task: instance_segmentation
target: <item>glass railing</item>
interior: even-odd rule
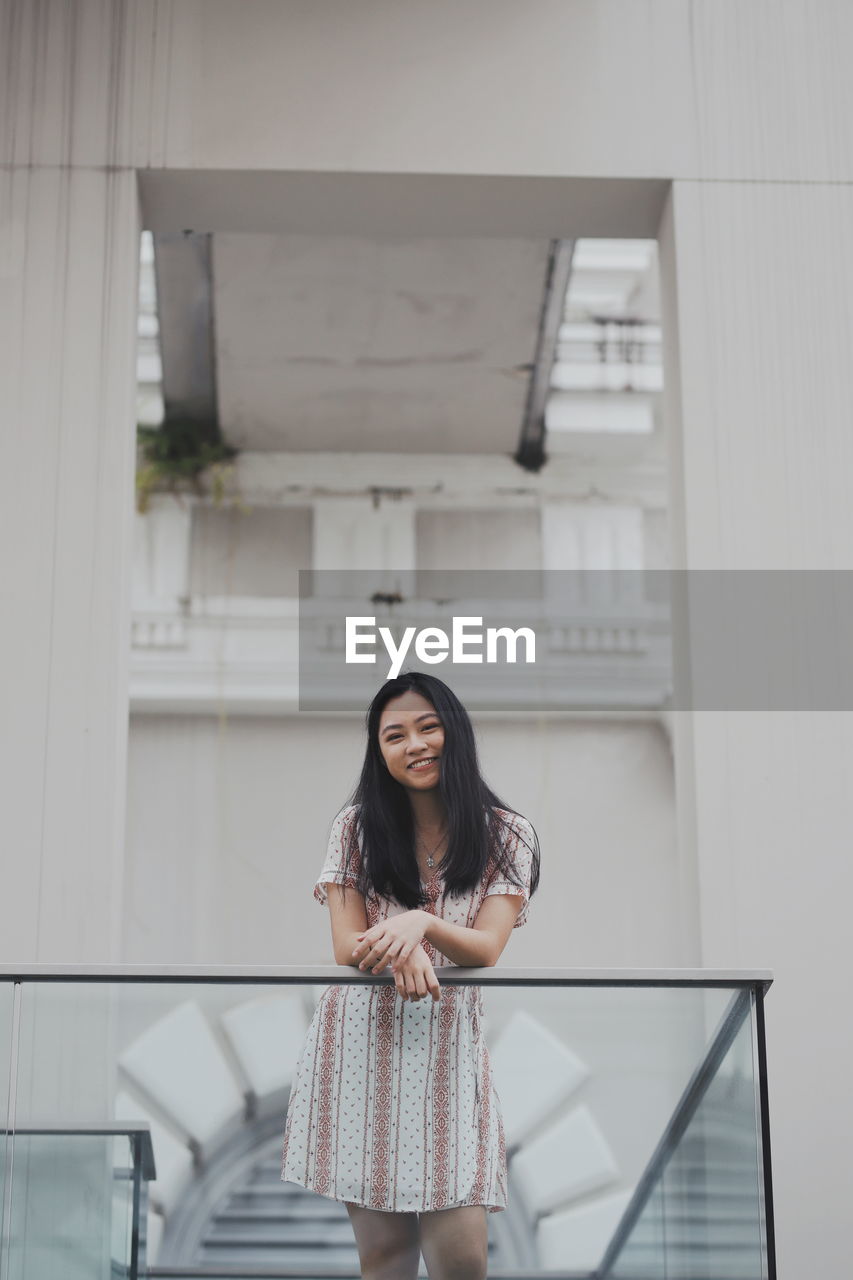
[[[14,1145],[4,1269],[2,1274],[12,1280],[47,1277],[98,1276],[133,1279],[146,1273],[145,1230],[147,1223],[147,1182],[154,1174],[150,1136],[143,1126],[102,1126],[17,1128],[12,1135]]]
[[[330,994],[373,985],[391,1013],[395,1053],[404,1054],[406,1029],[435,1030],[447,1004],[476,1023],[474,1040],[456,1039],[448,1063],[449,1098],[466,1068],[464,1045],[482,1044],[505,1140],[506,1208],[487,1214],[490,1276],[614,1280],[771,1280],[775,1277],[763,1003],[771,978],[764,972],[438,969],[443,1001],[402,1004],[386,976],[371,977],[349,968],[0,967],[0,1105],[4,1113],[0,1274],[13,1280],[95,1277],[358,1277],[358,1257],[347,1211],[330,1183],[324,1195],[281,1177],[281,1154],[291,1086],[312,1026],[336,1026],[346,1005],[340,999],[329,1023]],[[336,1046],[332,1088],[357,1109],[359,1070]],[[389,1093],[390,1142],[372,1144],[372,1161],[391,1160],[402,1103]]]
[[[647,1277],[761,1277],[769,1273],[764,1159],[769,1179],[769,1136],[761,1122],[761,1089],[752,1067],[754,1053],[751,992],[744,990],[733,999],[665,1131],[599,1268],[600,1276],[636,1280]],[[766,1156],[761,1139],[768,1140]]]

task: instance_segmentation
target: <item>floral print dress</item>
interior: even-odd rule
[[[507,1206],[507,1180],[503,1122],[483,1033],[482,990],[476,986],[441,985],[441,1000],[403,1001],[392,983],[331,985],[321,996],[298,1059],[286,1117],[281,1178],[337,1200],[386,1211],[419,1212],[476,1204],[496,1212]],[[492,859],[481,882],[465,896],[445,896],[439,875],[424,884],[430,899],[424,909],[457,925],[472,926],[487,895],[519,894],[524,902],[514,927],[521,927],[527,920],[533,839],[531,824],[516,814],[502,813],[512,826],[505,836],[506,847],[523,888],[497,875]],[[327,903],[327,883],[355,884],[353,871],[343,872],[345,839],[358,811],[351,805],[334,822],[326,859],[313,891],[318,903]],[[366,902],[368,927],[407,909],[397,902],[369,895]],[[425,939],[422,944],[434,967],[453,963]]]

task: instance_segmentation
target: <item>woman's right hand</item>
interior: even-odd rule
[[[440,1000],[440,986],[432,964],[421,944],[418,944],[407,959],[396,966],[392,965],[397,990],[403,1000],[415,1000],[425,997],[429,992],[435,1001]]]

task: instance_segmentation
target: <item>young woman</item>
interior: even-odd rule
[[[281,1177],[345,1203],[354,1227],[364,1280],[415,1280],[422,1251],[431,1280],[479,1280],[486,1275],[487,1240],[486,1211],[501,1211],[508,1202],[503,1124],[482,1031],[482,994],[479,986],[439,986],[434,966],[493,966],[514,928],[523,925],[539,878],[539,845],[531,823],[502,803],[481,778],[471,720],[459,700],[440,679],[414,672],[386,682],[367,709],[367,752],[352,803],[334,821],[327,856],[313,894],[330,907],[335,961],[374,974],[392,972],[395,983],[332,985],[321,996],[296,1069],[286,1120]]]

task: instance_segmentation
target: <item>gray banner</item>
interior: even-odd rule
[[[626,712],[665,710],[853,710],[853,571],[332,571],[300,572],[300,710],[364,709],[382,682],[401,671],[424,670],[444,679],[471,708],[536,712],[555,710]]]

